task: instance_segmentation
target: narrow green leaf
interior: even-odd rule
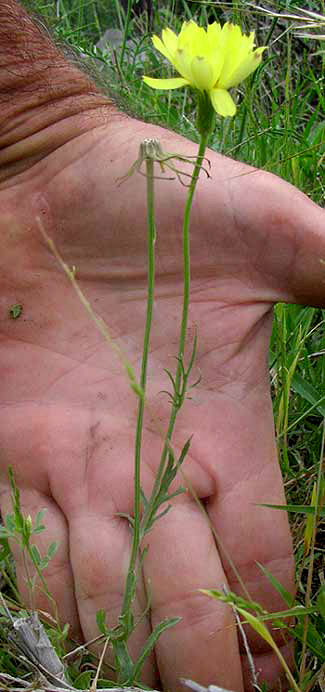
[[[140,491],[141,498],[143,505],[144,509],[146,509],[148,505],[148,501],[144,492],[141,486]]]
[[[208,596],[221,601],[232,605],[236,607],[241,607],[245,609],[250,609],[255,611],[262,615],[266,612],[261,607],[257,602],[252,601],[248,601],[235,593],[230,591],[226,593],[220,591],[216,589],[199,589],[200,592]]]
[[[104,609],[101,609],[96,612],[96,620],[97,626],[101,634],[107,635],[107,628],[105,620],[106,620],[106,613]]]
[[[325,622],[325,583],[323,583],[317,597],[316,602],[316,606],[318,611],[321,615]]]
[[[42,558],[39,564],[39,567],[40,571],[44,571],[48,566],[49,562],[49,560],[46,555],[45,557]]]
[[[36,545],[32,545],[30,551],[33,562],[37,567],[39,567],[41,562],[41,556],[39,551]]]
[[[313,385],[305,380],[296,372],[295,373],[292,378],[291,382],[291,386],[294,391],[307,401],[314,406],[319,413],[323,416],[325,416],[325,395],[321,395]]]
[[[128,522],[132,529],[134,528],[134,521],[133,516],[132,518],[129,514],[122,512],[117,512],[115,516],[116,516],[127,519]]]
[[[276,619],[279,623],[281,619],[286,619],[292,617],[297,617],[295,618],[304,617],[308,615],[316,614],[315,613],[317,609],[316,605],[308,608],[298,605],[297,606],[287,610],[283,611],[273,612],[269,614],[265,615],[259,615],[260,620],[264,622],[269,621],[273,621],[275,625],[275,621]]]
[[[318,632],[316,628],[310,620],[308,623],[307,638],[307,643],[311,653],[315,655],[321,660],[325,661],[325,643],[323,638]],[[304,635],[304,623],[299,621],[293,631],[294,636],[300,641],[303,641]]]
[[[57,551],[58,547],[58,543],[56,542],[52,542],[49,547],[47,552],[47,556],[48,560],[52,559]]]
[[[141,551],[140,556],[140,565],[142,566],[149,549],[149,546],[145,546]]]
[[[74,681],[73,684],[76,689],[84,690],[90,688],[91,680],[94,674],[90,671],[82,671],[84,672],[80,673]]]
[[[168,629],[176,625],[182,618],[176,617],[174,618],[170,618],[163,621],[156,626],[147,640],[138,659],[134,665],[134,668],[132,672],[132,680],[130,683],[135,680],[138,680],[143,666],[146,659],[151,652],[154,648],[158,640],[163,632]]]
[[[310,549],[311,542],[314,528],[315,520],[315,515],[308,515],[307,517],[305,530],[304,535],[304,541],[305,553],[308,554]],[[314,483],[313,488],[310,506],[313,508],[316,508],[317,492],[317,485],[318,484]]]
[[[14,514],[7,514],[4,520],[5,526],[11,535],[12,534],[16,531],[15,530],[16,526]]]
[[[154,523],[158,520],[164,516],[170,511],[171,507],[171,505],[168,505],[165,509],[160,512],[160,513],[153,517],[150,528],[151,528]],[[148,529],[146,529],[145,533],[149,532],[148,531]]]
[[[190,447],[193,436],[194,435],[191,435],[186,442],[183,447],[180,455],[177,462],[177,466],[179,467],[183,462],[187,454]]]
[[[202,375],[200,374],[196,381],[192,384],[191,384],[189,388],[192,389],[196,387],[201,383],[202,379]]]
[[[4,526],[0,526],[0,540],[4,540],[12,536],[12,532],[8,530],[9,529]]]
[[[292,606],[294,601],[294,597],[289,593],[269,570],[257,561],[257,564],[262,571],[265,576],[266,576],[277,591],[282,597],[285,603],[290,607]]]
[[[186,375],[184,365],[183,355],[182,357],[178,356],[176,356],[176,358],[180,366],[181,371],[183,380],[185,379]]]
[[[0,542],[0,561],[4,561],[11,553],[11,552],[8,540],[6,538],[2,538]]]
[[[65,623],[65,625],[64,625],[61,633],[61,637],[60,637],[62,641],[65,641],[69,635],[70,625],[69,623]]]
[[[300,513],[308,515],[309,514],[315,514],[315,508],[307,505],[276,505],[264,503],[256,503],[257,506],[265,507],[270,508],[282,510],[289,512]],[[322,507],[319,511],[319,516],[325,516],[325,507]]]
[[[188,377],[193,367],[196,355],[197,349],[197,342],[198,338],[197,333],[197,327],[195,327],[195,333],[194,337],[193,344],[192,352],[190,360],[186,373],[186,377]]]
[[[175,386],[175,379],[171,373],[167,368],[164,368],[164,370],[169,378],[173,387],[174,392],[176,391]]]
[[[163,498],[163,502],[167,502],[173,498],[181,494],[183,494],[187,491],[186,490],[183,486],[180,486],[179,488],[174,491],[174,492],[167,495]]]
[[[242,616],[263,639],[271,646],[274,651],[276,651],[277,647],[270,633],[265,625],[256,617],[253,614],[246,610],[237,606],[236,605],[236,609]]]
[[[170,401],[170,403],[175,404],[175,399],[177,398],[173,396],[172,393],[167,390],[160,390],[159,394],[165,394],[169,397]]]
[[[44,518],[46,514],[47,510],[46,508],[42,509],[37,513],[35,520],[35,528],[39,528],[41,525],[41,523]],[[44,526],[43,528],[45,528]]]

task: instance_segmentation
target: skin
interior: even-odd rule
[[[77,267],[77,280],[98,314],[104,318],[116,343],[124,349],[138,374],[141,360],[146,292],[146,229],[145,178],[136,174],[119,187],[116,180],[129,170],[145,137],[157,137],[165,150],[193,156],[196,146],[175,134],[125,116],[102,98],[87,102],[87,87],[74,103],[73,112],[28,103],[25,118],[13,117],[9,144],[3,144],[0,160],[0,226],[2,241],[0,283],[1,317],[1,487],[1,508],[4,515],[11,510],[6,471],[11,463],[21,492],[24,511],[32,515],[46,507],[46,532],[37,539],[40,550],[57,540],[60,546],[46,573],[48,586],[57,602],[61,623],[69,622],[74,638],[89,640],[97,635],[96,612],[104,607],[109,625],[115,623],[120,610],[132,539],[126,520],[116,515],[133,511],[133,453],[137,401],[117,358],[94,327],[40,233],[40,223],[67,263]],[[164,633],[143,672],[146,684],[181,690],[179,677],[186,676],[206,685],[213,683],[238,691],[251,688],[248,664],[230,609],[199,594],[198,588],[228,588],[242,594],[238,574],[252,598],[270,610],[282,610],[284,604],[255,563],[263,563],[289,591],[293,591],[293,562],[291,541],[286,514],[255,506],[259,502],[284,504],[283,486],[276,454],[267,362],[273,303],[279,300],[325,306],[324,268],[320,260],[325,256],[325,213],[303,194],[280,179],[209,151],[211,179],[201,176],[194,204],[191,227],[192,277],[189,344],[197,327],[198,349],[194,378],[201,372],[202,381],[179,414],[174,441],[176,451],[195,433],[184,469],[188,491],[176,499],[170,512],[156,524],[146,541],[148,548],[134,610],[139,613],[146,603],[145,587],[151,587],[152,613],[137,629],[130,647],[135,657],[152,627],[166,617],[180,615],[181,623]],[[149,408],[145,417],[141,484],[149,494],[161,452],[160,426],[165,429],[171,405],[160,391],[169,387],[163,367],[174,369],[182,301],[182,245],[181,224],[186,191],[178,182],[156,180],[157,241],[157,277],[148,391]],[[251,631],[247,636],[260,678],[275,688],[282,670],[273,654]],[[220,540],[218,549],[207,521],[189,490],[190,484],[201,499]],[[14,548],[20,590],[27,604],[29,599],[21,557]],[[51,606],[39,589],[32,604],[49,611]],[[23,303],[23,314],[15,321],[8,312],[14,303]],[[276,631],[274,637],[290,661],[290,647]],[[73,80],[66,80],[66,99]]]

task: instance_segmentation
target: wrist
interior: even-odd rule
[[[69,62],[62,52],[55,46],[45,29],[37,21],[32,19],[16,0],[7,0],[0,8],[0,180],[25,169],[61,144],[77,134],[75,115],[81,132],[94,126],[94,118],[87,117],[91,111],[100,124],[106,121],[110,110],[117,110],[112,103],[77,66]]]

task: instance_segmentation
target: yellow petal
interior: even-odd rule
[[[240,64],[247,56],[251,50],[251,39],[242,35],[240,27],[227,22],[223,27],[220,40],[221,47],[224,57],[224,64],[221,77],[222,79],[222,84],[228,83],[231,76]]]
[[[227,92],[229,88],[236,86],[259,66],[264,48],[254,49],[254,30],[248,35],[243,34],[240,27],[227,21],[222,28],[218,22],[214,22],[205,29],[197,25],[194,20],[183,22],[180,33],[176,35],[169,27],[162,31],[162,40],[157,36],[152,37],[155,48],[170,61],[181,76],[180,78],[164,79],[144,78],[145,82],[154,88],[161,89],[173,89],[188,85],[209,93],[214,109],[223,116],[233,116],[237,109],[232,98]]]
[[[266,47],[260,47],[250,54],[244,58],[230,74],[225,78],[224,74],[223,72],[220,78],[218,84],[221,88],[228,89],[237,85],[244,80],[254,71],[255,71],[261,62],[262,54]]]
[[[210,91],[215,84],[214,75],[212,68],[208,61],[203,57],[197,56],[192,59],[190,69],[191,67],[191,81],[195,87],[202,91]]]
[[[208,50],[208,54],[211,59],[215,59],[218,56],[220,59],[220,51],[219,46],[221,34],[221,25],[215,22],[207,26],[207,35],[206,42]]]
[[[185,21],[182,26],[180,33],[178,37],[178,48],[183,48],[188,45],[192,45],[196,40],[197,35],[199,28],[196,23],[192,20],[188,21]]]
[[[207,34],[204,28],[200,27],[196,27],[196,31],[193,34],[191,45],[192,51],[193,56],[205,56],[209,51],[209,46]]]
[[[239,26],[235,25],[230,22],[227,22],[222,26],[221,37],[223,40],[224,45],[230,46],[230,45],[234,46],[236,43],[240,42],[243,37],[243,35]]]
[[[217,22],[213,22],[207,26],[207,36],[209,40],[210,41],[214,42],[218,40],[220,36],[221,31],[221,27],[219,23]]]
[[[173,64],[177,70],[182,76],[184,78],[190,82],[192,82],[191,67],[191,57],[189,53],[184,49],[180,49],[178,48],[175,53],[173,60]]]
[[[155,48],[162,54],[171,62],[172,62],[172,55],[158,36],[154,35],[152,38],[152,41]]]
[[[219,114],[224,117],[230,116],[234,116],[236,112],[236,106],[232,98],[227,90],[218,88],[210,91],[210,97],[214,110]]]
[[[224,64],[224,58],[222,53],[220,50],[214,57],[210,62],[212,63],[213,75],[213,81],[212,86],[217,86],[218,81],[222,72]]]
[[[156,89],[168,90],[169,89],[176,89],[189,84],[189,82],[182,78],[173,78],[159,79],[143,76],[143,81],[149,86]]]
[[[174,54],[177,48],[178,38],[176,34],[169,28],[167,28],[162,30],[162,40],[167,50],[172,55]]]

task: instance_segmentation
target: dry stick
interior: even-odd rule
[[[181,678],[180,681],[195,692],[233,692],[231,691],[216,685],[212,684],[207,687],[207,688],[189,679]]]
[[[97,688],[97,684],[98,682],[99,676],[104,659],[109,643],[109,638],[106,638],[106,639],[100,658],[95,676],[90,688],[90,692],[96,692]]]
[[[239,615],[234,607],[232,606],[233,613],[237,623],[243,642],[248,661],[251,674],[252,681],[252,685],[258,690],[258,684],[257,675],[253,658],[252,654],[249,647],[247,637],[244,628],[240,619]],[[225,595],[229,594],[229,590],[225,584],[222,589]]]
[[[120,347],[115,343],[103,319],[99,316],[95,312],[81,290],[76,280],[75,275],[76,268],[74,266],[71,270],[61,257],[52,238],[45,231],[41,218],[36,215],[36,222],[42,235],[50,249],[54,255],[71,282],[75,290],[80,301],[96,325],[101,334],[111,347],[116,354],[122,365],[126,371],[132,388],[139,397],[143,398],[144,394],[136,379],[132,366]]]

